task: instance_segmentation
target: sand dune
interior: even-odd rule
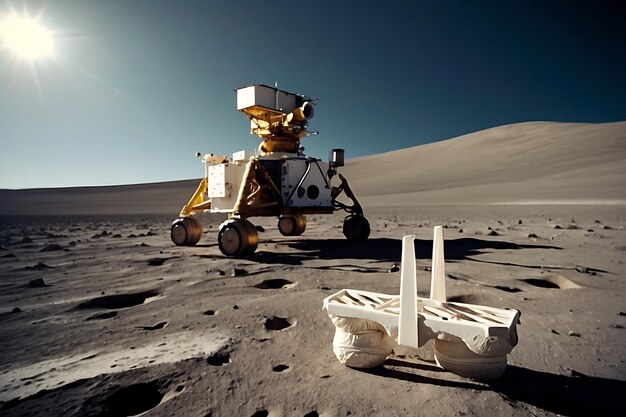
[[[84,214],[131,214],[154,213],[170,213],[175,216],[183,205],[195,190],[200,180],[196,179],[158,183],[115,186],[54,188],[16,190],[0,190],[0,215],[45,215]]]
[[[442,204],[526,202],[565,202],[572,201],[592,203],[609,202],[626,204],[626,134],[626,122],[599,124],[588,124],[529,122],[496,127],[445,141],[351,160],[344,171],[358,195],[371,205],[402,204]]]
[[[626,134],[626,122],[599,124],[529,122],[496,127],[445,141],[349,160],[342,170],[359,197],[368,206],[500,203],[541,203],[626,204]],[[161,183],[119,186],[21,190],[0,190],[0,215],[171,213],[175,215],[197,186],[199,180],[185,180]]]

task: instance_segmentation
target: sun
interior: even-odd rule
[[[55,38],[54,33],[42,24],[39,18],[31,17],[27,15],[20,15],[14,12],[0,19],[0,45],[12,52],[19,60],[35,61],[53,57],[55,49]]]

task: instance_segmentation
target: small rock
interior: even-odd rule
[[[21,243],[33,243],[33,240],[29,237],[28,236],[24,236],[21,241]]]
[[[460,230],[457,232],[462,233],[464,232],[463,229],[458,229]]]
[[[266,231],[265,230],[264,227],[263,227],[259,225],[255,226],[255,227],[257,231],[262,233]]]
[[[239,308],[239,306],[238,305],[234,305],[233,308],[233,309],[238,310]]]
[[[37,288],[46,287],[46,285],[43,279],[44,278],[38,278],[31,280],[28,282],[27,287],[32,288]]]
[[[570,370],[570,375],[573,377],[586,377],[586,375],[578,371],[571,369]]]
[[[624,329],[624,326],[620,324],[612,324],[608,326],[611,328],[620,329]]]
[[[616,314],[620,316],[626,316],[626,312],[621,311],[617,311]]]
[[[399,267],[397,265],[393,264],[392,264],[391,268],[387,270],[388,273],[392,273],[397,272],[399,271]]]
[[[533,238],[537,239],[539,237],[534,233],[529,233],[528,236],[528,238]]]
[[[491,230],[486,234],[489,236],[499,236],[499,235],[495,230]]]
[[[574,230],[578,229],[578,225],[573,223],[570,223],[566,228],[569,230]]]
[[[594,220],[594,223],[598,224],[602,223],[598,220]]]
[[[41,251],[42,252],[57,251],[61,251],[64,249],[61,245],[57,244],[48,244],[50,245],[46,245]]]
[[[552,228],[557,229],[561,229],[563,228],[559,225],[554,225],[554,227]]]
[[[551,333],[558,335],[560,335],[560,333],[554,329],[550,329]]]
[[[230,272],[230,276],[234,277],[243,276],[247,274],[247,271],[244,269],[236,268],[232,268],[232,269]]]
[[[607,225],[602,225],[601,228],[605,230],[612,230],[612,227]]]
[[[113,235],[112,234],[112,238],[121,238],[122,236],[122,235],[118,233]]]
[[[518,220],[518,224],[520,225],[523,224],[522,220],[520,220],[522,219]]]
[[[154,236],[157,234],[155,233],[151,230],[147,232],[146,236]]]
[[[23,269],[30,270],[44,270],[50,268],[48,265],[42,262],[38,262],[36,265],[32,266],[28,266]]]
[[[581,266],[576,266],[575,269],[577,272],[585,274],[589,273],[589,269],[587,267]]]
[[[18,313],[22,312],[22,309],[18,307],[14,307],[12,310],[12,313]]]
[[[568,334],[568,336],[575,337],[581,337],[580,333],[575,332],[573,331],[569,331]]]
[[[76,242],[74,241],[70,241],[68,244],[69,247],[74,247],[76,246]]]

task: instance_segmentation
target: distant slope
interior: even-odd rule
[[[550,202],[617,203],[626,204],[626,122],[595,124],[529,122],[502,126],[473,133],[449,140],[351,160],[343,170],[358,196],[363,196],[364,202],[375,205],[507,203]]]
[[[348,179],[357,196],[365,206],[424,205],[450,204],[547,203],[619,204],[626,205],[626,122],[596,124],[529,122],[496,127],[448,140],[391,152],[349,160],[341,171]],[[21,190],[0,190],[0,215],[169,213],[175,216],[197,187],[199,180],[185,180],[162,183],[119,186]]]
[[[74,214],[131,214],[170,213],[175,217],[198,186],[200,179],[147,184],[112,186],[35,189],[19,190],[0,190],[0,215],[51,215]]]

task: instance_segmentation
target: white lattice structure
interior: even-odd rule
[[[399,345],[416,348],[423,346],[429,339],[435,339],[434,349],[436,362],[442,367],[459,375],[482,380],[497,378],[504,372],[507,364],[507,355],[518,342],[516,327],[520,316],[520,311],[446,301],[445,268],[443,245],[443,227],[437,226],[434,231],[430,298],[417,297],[417,286],[414,242],[415,236],[403,237],[400,295],[390,295],[358,290],[344,289],[324,299],[324,307],[337,328],[333,344],[335,353],[341,362],[351,367],[364,368],[380,366],[392,352],[394,338]]]

